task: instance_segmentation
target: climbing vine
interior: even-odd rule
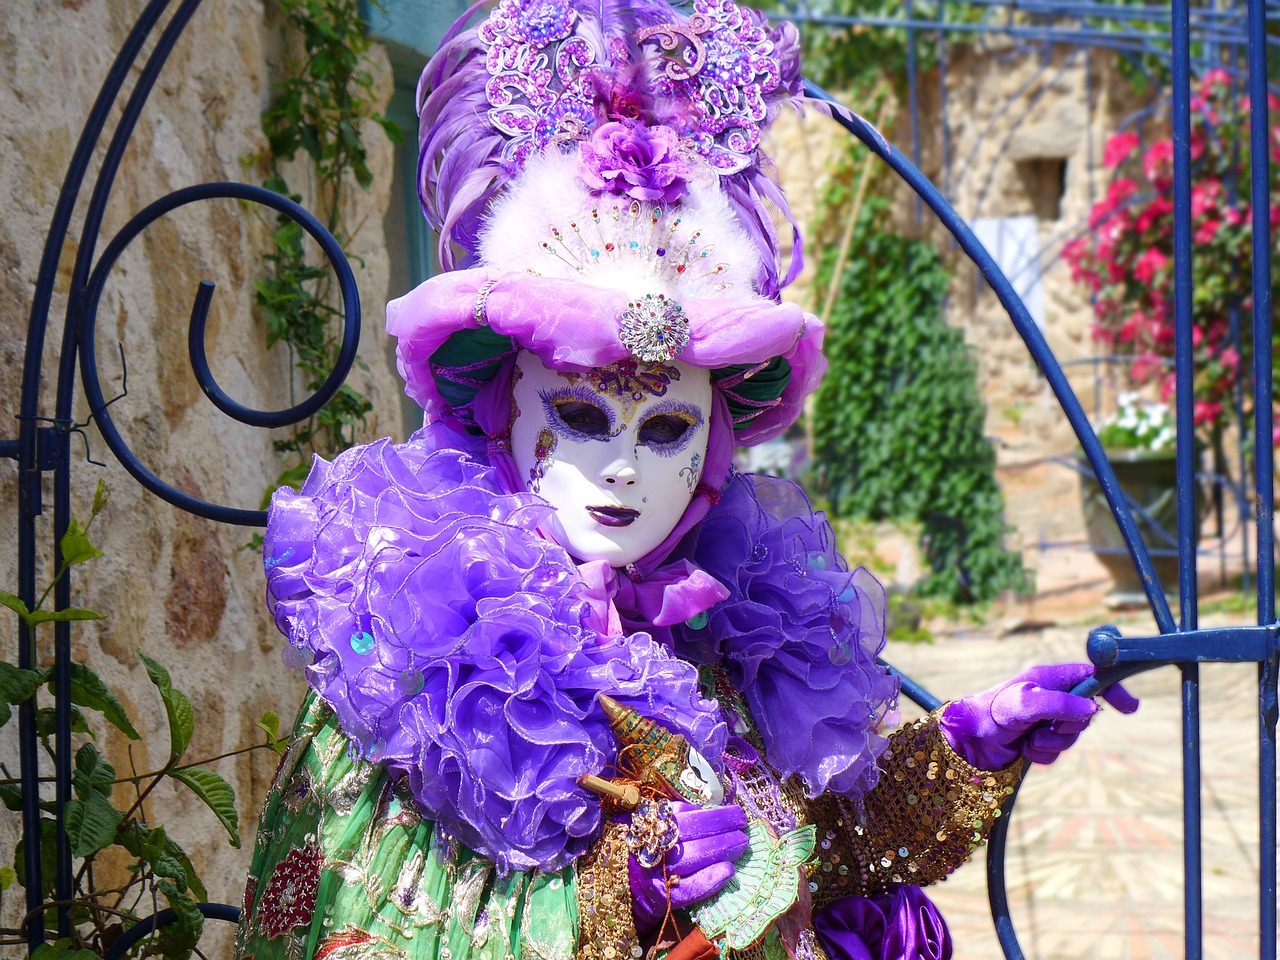
[[[267,146],[249,160],[266,173],[264,185],[301,203],[302,195],[288,179],[305,171],[317,215],[345,251],[351,237],[344,218],[353,185],[366,190],[372,183],[364,132],[370,120],[380,126],[394,143],[403,139],[397,126],[373,108],[374,79],[364,62],[371,44],[358,0],[275,0],[274,5],[288,29],[289,56],[271,102],[260,118]],[[301,387],[310,393],[319,387],[337,363],[343,322],[331,270],[308,255],[304,232],[299,224],[282,216],[275,221],[265,276],[256,281],[255,303],[265,321],[268,347],[280,344],[288,349]],[[330,457],[355,443],[373,405],[348,382],[313,418],[294,427],[289,435],[273,442],[287,463],[264,500],[280,485],[301,486],[315,454]],[[302,171],[293,160],[303,159]],[[359,368],[369,368],[357,357]]]

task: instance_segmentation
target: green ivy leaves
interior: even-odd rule
[[[921,525],[921,546],[931,571],[917,589],[923,594],[960,602],[988,601],[1004,590],[1029,588],[1020,556],[1004,549],[1003,501],[994,477],[995,455],[984,435],[985,410],[977,391],[976,367],[960,331],[946,326],[941,308],[951,280],[938,252],[927,243],[902,237],[878,226],[886,202],[869,199],[863,209],[847,268],[842,276],[825,343],[830,368],[812,409],[819,484],[838,516],[918,521]],[[819,274],[818,289],[828,288],[831,266]]]
[[[265,168],[265,186],[281,194],[302,200],[285,178],[285,165],[303,153],[308,159],[321,221],[345,249],[347,243],[343,215],[351,180],[366,190],[374,180],[363,131],[372,122],[395,144],[403,140],[399,126],[373,109],[374,78],[364,65],[370,43],[359,0],[276,0],[275,5],[298,39],[299,59],[289,63],[271,102],[260,118],[268,147],[250,160]],[[267,276],[255,280],[255,305],[266,326],[267,345],[285,344],[306,391],[316,390],[335,367],[340,353],[343,316],[338,308],[329,265],[315,263],[308,251],[308,239],[299,224],[281,215],[274,224]],[[347,383],[311,420],[294,427],[288,436],[273,441],[276,450],[291,459],[264,497],[264,505],[274,490],[284,486],[301,487],[315,454],[331,457],[352,445],[372,408],[371,401]],[[355,363],[367,371],[367,366],[357,357]],[[248,546],[261,547],[256,536]]]

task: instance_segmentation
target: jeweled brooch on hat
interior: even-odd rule
[[[664,362],[672,360],[684,349],[689,339],[689,323],[680,304],[662,294],[647,294],[628,303],[628,307],[619,316],[621,342],[637,359],[648,362]]]

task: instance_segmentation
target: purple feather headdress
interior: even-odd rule
[[[420,124],[418,186],[425,214],[440,234],[440,262],[446,270],[475,263],[490,207],[534,156],[579,153],[583,180],[601,194],[669,204],[681,198],[690,177],[714,178],[759,261],[752,285],[756,294],[772,300],[800,272],[801,246],[798,228],[759,142],[781,105],[801,97],[798,36],[792,24],[769,25],[760,14],[728,0],[694,0],[683,14],[663,0],[594,0],[589,5],[563,0],[501,0],[480,23],[472,25],[479,3],[453,26],[421,76],[418,92]],[[791,224],[794,241],[789,262],[783,266],[775,215]]]

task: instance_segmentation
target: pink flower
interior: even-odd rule
[[[594,131],[590,140],[580,144],[579,151],[583,182],[596,191],[627,195],[640,201],[656,201],[667,204],[677,201],[688,192],[689,165],[679,154],[679,137],[675,131],[665,126],[647,127],[638,123],[613,121],[603,124]]]
[[[1109,168],[1116,168],[1127,159],[1137,147],[1139,143],[1139,136],[1133,132],[1124,132],[1113,135],[1107,142],[1104,148],[1103,164]]]
[[[1171,200],[1164,196],[1156,196],[1141,211],[1134,222],[1139,233],[1144,233],[1158,224],[1165,228],[1160,232],[1166,234],[1170,231],[1169,218],[1173,211],[1173,205]]]
[[[1135,356],[1130,368],[1130,377],[1137,383],[1149,382],[1156,375],[1163,370],[1164,366],[1162,359],[1157,355],[1150,353],[1143,353]]]
[[[1223,408],[1221,403],[1206,401],[1196,401],[1193,406],[1194,412],[1194,421],[1197,426],[1215,422],[1222,412]]]
[[[1109,185],[1106,197],[1096,203],[1091,210],[1089,218],[1090,226],[1095,229],[1108,221],[1131,196],[1138,192],[1140,186],[1130,178],[1120,178],[1115,180]]]
[[[1173,157],[1172,142],[1168,140],[1161,140],[1152,145],[1143,156],[1143,166],[1144,174],[1151,183],[1159,189],[1168,189],[1172,182]]]
[[[1210,210],[1216,208],[1223,190],[1221,181],[1213,179],[1199,181],[1193,184],[1191,192],[1192,213],[1193,219],[1200,217]]]
[[[1229,90],[1232,81],[1227,71],[1221,68],[1214,68],[1205,73],[1201,79],[1200,90],[1205,97],[1212,97],[1216,92],[1215,88],[1219,88],[1224,92]]]
[[[1121,342],[1130,342],[1137,338],[1138,335],[1146,323],[1146,317],[1141,311],[1137,311],[1129,316],[1124,322],[1119,331],[1118,337]]]
[[[1222,226],[1222,220],[1210,218],[1205,220],[1197,226],[1194,235],[1194,242],[1198,245],[1206,245],[1213,242],[1219,230]]]

